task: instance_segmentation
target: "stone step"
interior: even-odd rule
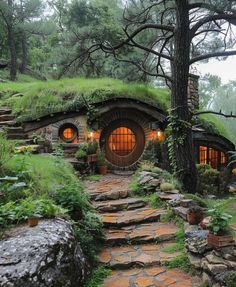
[[[12,110],[9,108],[5,107],[1,107],[0,110],[0,115],[2,115],[11,114]]]
[[[162,265],[166,262],[172,259],[181,254],[180,252],[176,252],[168,253],[163,251],[167,248],[175,245],[175,243],[162,243],[160,244],[155,244],[135,245],[131,246],[109,247],[104,249],[99,255],[99,262],[105,264],[114,269],[120,268],[122,269],[126,269],[130,267],[141,266],[149,266]]]
[[[98,202],[93,202],[93,204],[99,212],[110,212],[126,210],[130,210],[140,208],[146,206],[147,203],[143,200],[139,198],[128,198],[130,197],[122,199],[106,201]]]
[[[16,139],[27,139],[28,137],[29,136],[24,133],[10,133],[12,134],[7,134],[7,138],[9,139],[13,139],[11,140]]]
[[[148,208],[142,208],[134,210],[118,212],[114,213],[101,213],[102,221],[105,227],[117,228],[130,225],[141,223],[157,221],[161,221],[160,220],[161,215],[165,214],[167,212],[163,209],[154,209],[150,208],[146,207]]]
[[[16,119],[14,118],[16,117],[11,114],[4,114],[0,115],[0,122],[5,121],[10,121],[14,119]]]
[[[105,192],[98,191],[96,192],[90,192],[90,196],[91,200],[98,201],[102,201],[115,200],[129,197],[131,195],[131,191],[126,189],[121,189],[119,190],[113,190]]]
[[[180,270],[176,269],[168,269],[163,266],[155,266],[157,267],[139,268],[134,268],[126,270],[121,270],[113,271],[110,276],[105,279],[101,287],[165,287],[169,286],[178,287],[195,287],[200,286],[201,282],[199,278],[193,277],[189,274],[187,274]]]
[[[106,244],[110,246],[131,243],[138,243],[161,242],[166,241],[173,240],[178,229],[175,224],[172,223],[155,222],[151,223],[141,224],[129,226],[118,229],[110,229],[106,230]]]
[[[8,127],[7,130],[8,134],[20,133],[24,132],[24,130],[22,126],[15,126],[17,127],[14,126],[12,127]]]
[[[0,126],[12,126],[16,124],[17,123],[13,120],[8,120],[10,121],[0,121]]]
[[[187,213],[189,208],[184,207],[180,206],[181,207],[175,207],[174,209],[174,213],[179,216],[186,221],[187,219]]]

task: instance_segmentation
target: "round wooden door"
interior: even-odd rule
[[[111,163],[116,166],[121,167],[127,167],[132,165],[139,160],[144,150],[145,144],[145,138],[143,129],[136,123],[132,121],[128,120],[119,120],[111,123],[103,132],[103,138],[105,141],[105,147],[106,159]]]

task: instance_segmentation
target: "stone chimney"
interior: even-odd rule
[[[198,88],[199,82],[198,84],[199,79],[199,76],[193,74],[189,74],[188,85],[188,103],[190,111],[193,111],[199,108],[199,99]]]

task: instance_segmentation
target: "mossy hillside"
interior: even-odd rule
[[[28,120],[43,116],[53,112],[66,111],[78,109],[85,105],[82,94],[88,103],[91,104],[112,98],[123,97],[132,98],[140,100],[159,106],[161,109],[166,110],[170,107],[170,95],[167,89],[156,88],[137,83],[127,84],[120,80],[105,78],[94,79],[74,78],[66,78],[61,80],[50,80],[46,82],[38,81],[29,82],[3,83],[0,85],[4,95],[2,97],[0,101],[0,105],[5,105],[9,106],[13,109],[13,113],[21,116],[21,120]],[[14,93],[22,93],[23,97],[14,97]]]

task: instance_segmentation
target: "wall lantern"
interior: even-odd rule
[[[165,139],[165,135],[164,131],[162,131],[158,122],[154,122],[150,123],[149,127],[151,131],[150,134],[151,140],[164,141]]]

